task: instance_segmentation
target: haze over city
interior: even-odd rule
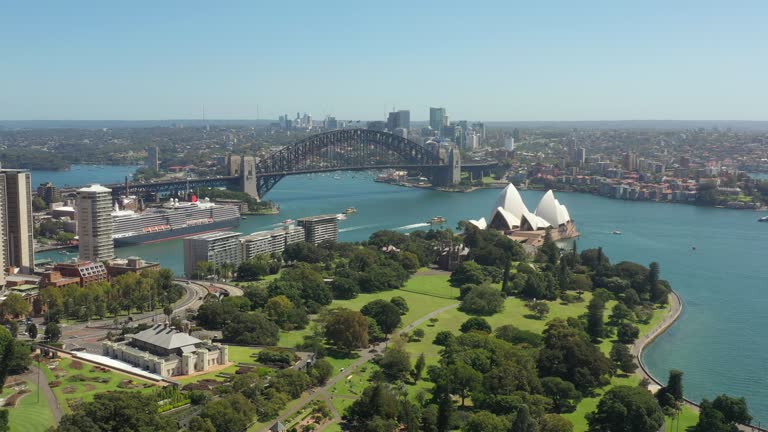
[[[0,43],[5,61],[0,75],[0,120],[81,119],[137,120],[202,118],[203,105],[208,119],[274,119],[299,107],[317,118],[378,119],[393,107],[412,110],[414,120],[426,120],[428,106],[450,106],[456,118],[490,121],[525,120],[624,120],[641,119],[762,120],[768,117],[764,76],[768,60],[768,28],[763,24],[768,5],[762,1],[724,2],[581,2],[557,1],[541,3],[497,1],[465,3],[393,1],[367,4],[345,1],[246,2],[206,3],[140,1],[121,4],[97,2],[8,2],[0,18]]]

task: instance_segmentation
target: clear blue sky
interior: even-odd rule
[[[768,1],[752,1],[526,1],[309,1],[52,1],[0,1],[0,119],[165,119],[200,118],[203,104],[209,119],[256,119],[258,104],[262,118],[276,118],[281,113],[310,112],[317,119],[331,113],[341,119],[381,119],[392,106],[411,110],[412,120],[427,119],[429,106],[446,106],[451,119],[487,120],[739,119],[768,121]]]

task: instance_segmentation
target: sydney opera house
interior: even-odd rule
[[[470,220],[469,222],[481,229],[495,229],[503,232],[510,238],[532,246],[539,246],[543,241],[547,228],[551,228],[551,234],[554,240],[573,238],[579,235],[566,207],[558,202],[551,190],[544,195],[538,204],[534,212],[530,212],[524,203],[520,194],[511,182],[500,194],[488,221],[484,217],[478,220]]]

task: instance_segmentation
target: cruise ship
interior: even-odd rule
[[[200,233],[228,229],[239,225],[240,217],[239,209],[235,206],[220,205],[212,203],[207,198],[199,202],[193,197],[193,202],[181,202],[174,198],[159,208],[150,208],[141,212],[135,212],[131,210],[120,210],[116,203],[112,213],[113,229],[113,239],[115,246],[125,246],[146,243],[150,243],[194,235]]]

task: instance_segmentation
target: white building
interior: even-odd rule
[[[224,345],[206,343],[183,332],[178,331],[166,324],[159,324],[136,334],[127,336],[128,341],[120,342],[106,341],[102,343],[102,349],[103,355],[119,360],[137,367],[146,371],[166,377],[189,374],[208,370],[216,366],[228,364],[228,347]]]
[[[214,232],[194,236],[183,239],[184,249],[184,270],[187,276],[191,276],[200,262],[207,261],[219,266],[224,263],[230,263],[236,266],[242,262],[242,249],[239,238],[241,234],[234,232]]]
[[[304,229],[293,225],[289,225],[284,227],[269,231],[256,232],[241,238],[243,260],[248,260],[259,254],[281,253],[287,245],[299,242],[303,242],[305,237]]]
[[[81,261],[102,261],[114,258],[114,246],[112,236],[113,229],[112,222],[112,200],[111,189],[95,184],[77,191],[77,226],[79,241],[79,256]]]

